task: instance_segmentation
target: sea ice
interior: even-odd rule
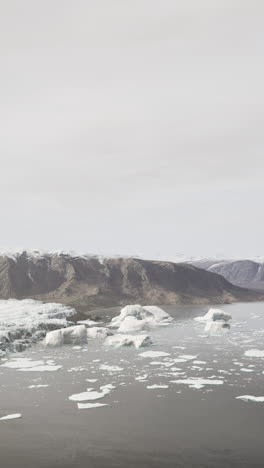
[[[236,397],[236,399],[239,399],[243,401],[250,402],[248,401],[257,402],[264,402],[264,396],[257,397],[250,395],[244,395]]]
[[[75,310],[62,304],[52,303],[44,303],[29,299],[19,300],[14,299],[0,300],[0,332],[1,350],[7,349],[11,351],[19,351],[23,350],[32,343],[43,338],[48,330],[56,328],[66,327],[68,323],[67,319],[75,314]]]
[[[195,319],[194,320],[202,322],[213,321],[224,321],[226,322],[232,319],[231,315],[225,312],[220,309],[215,309],[211,308],[204,316],[199,317],[195,317]]]
[[[153,344],[149,335],[129,335],[117,334],[107,338],[105,342],[106,345],[111,346],[118,348],[124,346],[133,346],[138,349],[138,348],[147,346],[151,344]]]
[[[48,332],[43,343],[47,346],[55,347],[56,346],[60,346],[64,344],[72,344],[77,345],[87,343],[87,330],[85,325],[75,325],[77,326],[72,326],[58,330],[53,330],[55,331]]]
[[[121,327],[120,331],[126,331],[140,330],[148,326],[155,326],[167,323],[169,323],[172,319],[169,314],[164,311],[160,308],[155,306],[146,306],[142,307],[141,305],[128,305],[122,308],[119,316],[113,318],[111,322],[111,326],[116,327]],[[125,320],[129,317],[133,317],[133,320]],[[123,324],[124,320],[126,322]]]
[[[107,388],[106,388],[101,391],[102,392],[94,391],[88,391],[77,394],[74,394],[69,397],[69,400],[76,401],[80,401],[95,400],[103,398],[105,396],[111,392],[111,390]]]
[[[223,380],[204,379],[202,378],[191,378],[187,379],[184,379],[172,381],[171,382],[179,384],[183,384],[187,385],[191,388],[200,389],[204,387],[206,385],[221,385],[223,384]]]
[[[170,386],[166,385],[162,385],[154,384],[146,387],[148,388],[146,389],[166,389]]]
[[[36,366],[39,366],[44,364],[44,361],[40,360],[41,361],[34,361],[29,358],[16,358],[16,359],[8,361],[1,365],[1,367],[14,368],[12,369],[29,368]]]
[[[264,350],[252,349],[245,351],[244,355],[247,357],[264,357]]]
[[[148,358],[152,358],[161,357],[170,356],[170,353],[159,351],[146,351],[144,352],[139,354],[139,356],[140,356]],[[176,362],[176,360],[173,361]]]
[[[101,370],[104,370],[112,372],[119,372],[124,370],[123,368],[118,366],[113,365],[109,365],[106,364],[102,365],[100,367]]]
[[[77,403],[78,409],[90,409],[102,407],[108,406],[108,404],[94,403]]]
[[[18,413],[14,413],[16,414],[10,414],[0,418],[0,421],[9,420],[17,419],[22,417],[22,414]]]
[[[93,328],[89,328],[85,331],[87,332],[87,337],[93,339],[105,339],[109,336],[112,336],[113,334],[108,328],[104,327],[91,327]]]
[[[34,367],[20,368],[17,370],[25,372],[27,371],[30,372],[44,372],[49,371],[47,372],[57,371],[61,369],[62,367],[62,365],[41,365]]]

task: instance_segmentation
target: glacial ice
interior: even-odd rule
[[[144,352],[139,354],[139,356],[145,357],[148,358],[152,358],[161,357],[170,356],[170,353],[165,352],[161,351],[146,351]]]
[[[87,330],[85,325],[78,325],[74,326],[71,326],[67,328],[63,328],[59,330],[56,330],[48,332],[43,343],[47,346],[55,347],[60,346],[64,344],[72,344],[77,345],[87,343]]]
[[[235,398],[246,402],[252,401],[253,402],[264,402],[264,396],[257,397],[250,395],[243,395],[242,396],[238,396]]]
[[[188,379],[184,379],[172,381],[171,382],[178,384],[183,384],[187,385],[191,388],[200,389],[204,387],[206,385],[221,385],[223,384],[223,380],[212,379],[194,378],[190,378]]]
[[[264,350],[255,349],[251,349],[246,351],[245,351],[244,355],[247,357],[260,357],[260,358],[264,357]]]
[[[78,409],[90,409],[102,407],[108,406],[108,404],[96,403],[77,403]]]
[[[104,340],[105,339],[109,336],[113,335],[113,334],[108,328],[104,327],[91,327],[86,330],[87,336],[88,338],[93,339],[100,339]]]
[[[22,351],[31,344],[43,338],[48,330],[66,327],[68,323],[66,320],[75,314],[75,310],[62,304],[52,303],[44,303],[30,299],[18,300],[13,298],[8,300],[0,300],[0,351],[5,352],[6,350],[15,351]]]
[[[69,397],[69,400],[76,401],[84,401],[101,399],[102,398],[111,392],[111,389],[106,388],[101,391],[102,392],[94,391],[88,391],[77,394],[74,394]]]
[[[22,414],[20,413],[13,413],[15,414],[10,414],[0,418],[0,421],[9,420],[18,419],[22,417]]]
[[[155,306],[142,306],[137,304],[135,305],[128,305],[121,309],[120,315],[113,318],[111,322],[111,326],[118,328],[120,332],[137,331],[141,330],[147,327],[153,327],[166,324],[172,321],[172,319],[169,314],[164,311],[160,308]]]
[[[117,334],[107,338],[105,342],[106,345],[111,346],[118,348],[124,346],[133,346],[138,349],[138,348],[147,346],[151,344],[153,344],[149,335],[141,334],[143,335],[129,335]]]
[[[200,322],[215,321],[223,321],[227,322],[232,319],[231,315],[225,312],[220,309],[217,309],[211,308],[204,316],[196,317],[193,319]]]

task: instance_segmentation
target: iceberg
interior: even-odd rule
[[[208,321],[204,329],[205,332],[216,332],[230,329],[230,324],[225,321],[221,320],[217,320],[215,321]]]
[[[33,343],[43,339],[47,331],[65,327],[68,325],[68,319],[76,313],[74,309],[58,303],[42,303],[44,302],[28,299],[21,300],[13,299],[7,300],[0,300],[0,355],[7,351],[15,352],[24,350]]]
[[[204,316],[196,317],[193,319],[200,322],[217,321],[222,321],[227,322],[232,319],[231,315],[225,312],[220,309],[217,309],[211,308]]]
[[[111,326],[118,328],[120,332],[138,331],[150,327],[154,327],[160,325],[166,325],[172,321],[172,319],[169,314],[164,311],[160,308],[155,306],[142,306],[137,304],[135,305],[128,305],[121,309],[120,315],[113,318],[111,322]]]
[[[138,349],[138,348],[147,346],[151,344],[152,344],[152,342],[150,336],[148,335],[143,334],[139,335],[129,335],[117,334],[107,338],[105,342],[106,345],[116,347],[114,348],[119,348],[123,346],[133,346]]]
[[[53,330],[55,331],[48,332],[43,343],[47,346],[55,347],[57,346],[61,346],[65,344],[72,344],[77,345],[87,343],[87,330],[85,325],[75,325],[77,326],[72,326],[58,330]]]
[[[113,333],[108,328],[104,327],[91,327],[86,330],[87,336],[88,338],[95,339],[105,339],[109,336],[113,335]]]

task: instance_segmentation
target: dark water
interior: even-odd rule
[[[264,404],[246,403],[235,398],[240,395],[264,396],[264,359],[244,357],[244,351],[254,348],[264,349],[264,303],[227,305],[221,308],[232,314],[233,318],[231,330],[217,335],[204,334],[204,325],[193,320],[195,316],[205,314],[209,308],[196,306],[188,307],[166,308],[176,319],[170,326],[150,331],[155,345],[141,350],[128,349],[116,350],[105,348],[101,342],[94,341],[78,350],[68,347],[52,350],[39,346],[27,351],[23,356],[44,360],[51,359],[64,366],[59,372],[24,372],[0,366],[0,416],[20,412],[23,418],[11,421],[0,421],[0,468],[111,467],[264,467]],[[100,386],[110,383],[116,386],[109,395],[98,401],[110,406],[88,410],[78,410],[75,402],[67,399],[71,394],[85,391],[89,386],[98,390]],[[170,381],[194,377],[223,380],[223,385],[209,385],[199,390]],[[171,355],[163,358],[144,358],[138,355],[145,350],[166,351]],[[197,360],[205,363],[196,363],[192,360],[176,363],[170,367],[172,359],[177,359],[181,354],[197,355]],[[120,366],[123,370],[118,372],[100,369],[104,364]],[[32,384],[49,384],[48,388],[28,389]],[[153,384],[169,386],[161,389],[146,389]],[[144,383],[134,379],[145,374],[149,375]],[[94,384],[85,379],[99,379]],[[173,348],[179,345],[185,349]]]

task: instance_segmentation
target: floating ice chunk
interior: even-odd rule
[[[135,380],[140,381],[142,380],[143,381],[147,379],[148,378],[148,374],[143,374],[145,375],[135,377]]]
[[[96,403],[77,403],[78,409],[90,409],[102,407],[108,406],[108,404]]]
[[[197,357],[197,355],[180,355],[179,358],[181,359],[185,359],[183,360],[188,361],[195,360]]]
[[[101,321],[96,321],[89,319],[84,319],[86,320],[81,320],[77,321],[77,324],[89,326],[95,326],[102,323]]]
[[[252,401],[255,402],[264,402],[264,396],[257,397],[250,395],[243,395],[241,396],[237,396],[236,399],[239,399],[246,402]]]
[[[107,384],[100,387],[100,389],[104,391],[105,389],[110,390],[114,389],[117,387],[112,384]]]
[[[195,364],[206,364],[206,361],[196,360],[192,362]]]
[[[264,350],[252,349],[245,351],[244,355],[247,357],[264,357]]]
[[[57,371],[61,369],[62,367],[62,365],[40,365],[35,367],[21,368],[17,369],[20,371],[27,372],[48,372]]]
[[[206,315],[199,317],[195,317],[195,319],[194,320],[202,322],[213,321],[224,321],[226,322],[232,319],[231,315],[225,312],[220,309],[216,309],[210,308]]]
[[[93,327],[86,330],[87,334],[87,337],[93,339],[105,339],[109,336],[113,335],[113,334],[108,328],[104,327]]]
[[[47,346],[55,347],[56,346],[61,346],[64,344],[71,344],[78,345],[83,343],[87,343],[87,330],[85,325],[77,325],[66,328],[52,331],[47,333],[44,343]]]
[[[113,365],[109,365],[106,364],[102,365],[100,367],[101,370],[104,370],[112,372],[119,372],[124,370],[123,368],[118,366]]]
[[[50,386],[51,385],[40,384],[38,385],[32,385],[27,388],[31,389],[35,388],[33,389],[38,388],[45,388]]]
[[[148,323],[149,326],[153,325],[153,326],[167,322],[169,322],[173,319],[164,311],[158,307],[154,306],[146,306],[142,307],[141,305],[128,305],[121,309],[120,315],[112,319],[111,324],[114,327],[120,327],[123,321],[128,317],[133,317],[140,321],[145,321],[144,325],[140,324],[137,324],[137,327],[144,326]],[[136,324],[135,320],[130,322],[134,328]],[[124,327],[128,330],[128,320],[127,323]]]
[[[219,332],[230,329],[230,324],[225,321],[219,320],[215,320],[217,321],[208,321],[204,329],[205,332],[210,332],[214,333],[215,332]]]
[[[170,386],[166,385],[162,385],[154,384],[146,387],[148,388],[146,389],[166,389]]]
[[[98,379],[87,379],[85,380],[91,383],[94,383],[98,381]]]
[[[255,371],[253,369],[245,368],[240,368],[240,369],[241,372],[250,373]]]
[[[140,320],[133,316],[127,316],[122,322],[119,327],[118,330],[119,332],[124,333],[131,332],[135,332],[143,330],[146,328],[147,328],[147,323],[149,323],[145,320]]]
[[[144,352],[139,354],[139,356],[145,357],[148,358],[152,358],[161,357],[170,356],[170,353],[159,351],[146,351]],[[176,361],[175,359],[174,362]]]
[[[183,384],[187,385],[191,388],[200,389],[204,387],[206,385],[221,385],[223,384],[223,380],[206,379],[200,378],[191,378],[187,379],[184,379],[172,381],[171,382],[179,384]]]
[[[16,359],[8,361],[1,365],[1,367],[14,368],[12,369],[29,368],[36,366],[39,366],[44,364],[44,361],[41,360],[37,361],[33,361],[32,359],[28,358],[16,358]]]
[[[74,394],[69,397],[69,400],[76,401],[80,401],[95,400],[103,398],[105,396],[111,392],[112,391],[108,388],[106,388],[100,392],[96,391],[88,391],[77,394]]]
[[[8,420],[19,419],[17,418],[22,418],[22,414],[18,413],[13,413],[15,414],[10,414],[0,418],[0,421]]]
[[[138,349],[138,348],[147,346],[151,344],[153,344],[149,335],[128,335],[116,334],[116,335],[108,337],[106,341],[105,342],[106,345],[111,346],[118,348],[124,346],[133,346]]]
[[[80,346],[73,346],[74,347],[71,349],[75,350],[79,350],[83,348]]]

